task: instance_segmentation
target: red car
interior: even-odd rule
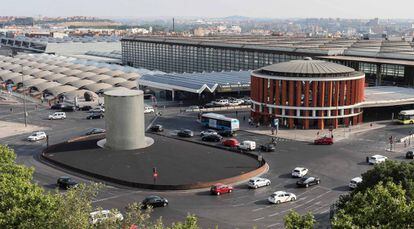
[[[231,186],[219,183],[220,184],[216,184],[211,187],[211,194],[215,195],[219,195],[227,193],[231,193],[233,191],[233,187]]]
[[[319,139],[316,139],[314,142],[315,145],[329,145],[333,144],[333,138],[331,137],[323,137]]]
[[[237,139],[232,138],[230,139],[224,140],[223,143],[224,146],[233,147],[237,147],[239,144],[240,146],[240,144]]]

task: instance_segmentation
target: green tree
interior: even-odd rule
[[[17,165],[14,161],[16,157],[12,150],[4,146],[0,146],[0,228],[53,228],[49,220],[55,218],[58,205],[57,196],[45,194],[43,189],[37,185],[32,183],[32,178],[33,170],[21,165]]]
[[[286,215],[284,219],[285,223],[285,228],[288,229],[309,229],[314,228],[314,226],[316,222],[313,215],[309,212],[306,214],[302,216],[296,212],[292,210],[291,210],[288,215]]]
[[[412,216],[414,208],[413,202],[406,200],[405,192],[401,185],[397,185],[391,181],[384,184],[381,182],[371,188],[367,188],[365,191],[356,193],[344,203],[335,215],[332,221],[333,228],[410,228],[414,226],[414,220]]]

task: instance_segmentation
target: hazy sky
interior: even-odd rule
[[[330,17],[353,18],[414,18],[414,0],[17,0],[1,0],[0,15],[37,16],[37,15],[48,16],[75,16],[73,15],[108,17],[134,17],[183,16],[218,17],[237,15],[256,17],[285,18],[302,17]]]

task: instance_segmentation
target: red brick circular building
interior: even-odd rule
[[[336,128],[340,125],[354,125],[362,122],[362,110],[359,105],[364,99],[364,94],[365,74],[362,72],[358,72],[351,68],[338,64],[306,58],[305,60],[296,60],[267,66],[252,72],[251,81],[252,117],[254,121],[263,124],[267,124],[277,118],[280,126],[286,126],[290,128],[298,128],[302,129],[316,128],[320,129],[329,128]]]

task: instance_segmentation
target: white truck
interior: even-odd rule
[[[252,151],[256,149],[256,142],[254,141],[243,141],[238,147],[239,149],[244,150],[248,150]]]

